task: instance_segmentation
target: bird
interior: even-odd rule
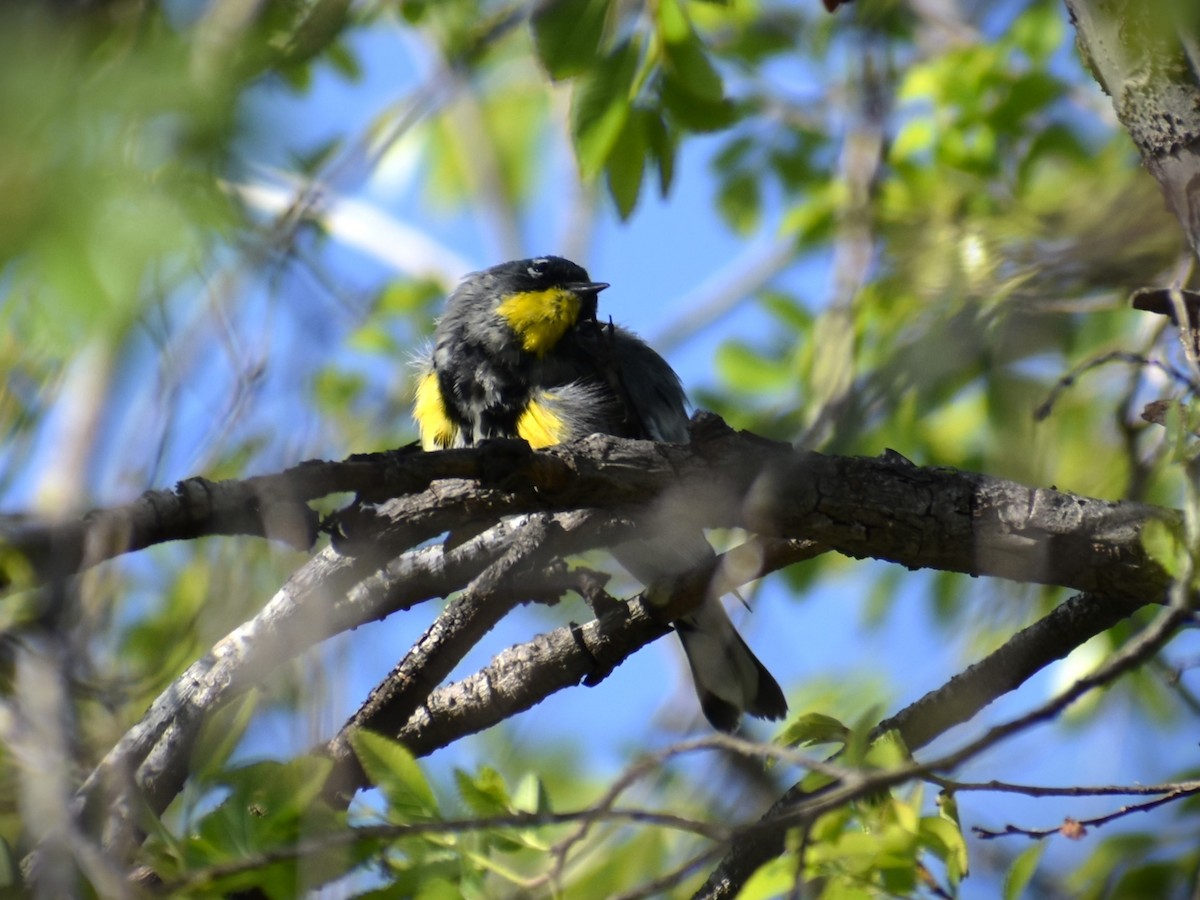
[[[492,438],[520,438],[536,449],[577,440],[595,433],[673,443],[689,442],[687,400],[680,378],[661,355],[630,330],[598,320],[598,295],[610,285],[592,280],[583,267],[557,255],[510,261],[468,274],[450,294],[436,326],[431,348],[417,358],[413,414],[424,450],[471,446]],[[775,721],[787,715],[787,703],[779,684],[734,628],[719,597],[708,597],[698,609],[673,623],[684,649],[703,715],[716,729],[727,732],[738,730],[743,713]],[[712,558],[715,553],[700,529],[684,523],[648,538],[609,548],[618,561],[647,587],[658,585]]]

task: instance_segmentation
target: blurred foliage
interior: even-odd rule
[[[1182,251],[1178,228],[1074,54],[1062,4],[1041,0],[927,5],[861,0],[828,17],[816,1],[441,0],[437,2],[50,0],[0,6],[0,496],[6,508],[67,515],[196,473],[227,478],[409,441],[410,374],[400,361],[428,338],[441,296],[459,273],[453,253],[343,202],[374,178],[406,170],[428,208],[443,216],[475,215],[497,247],[516,247],[551,196],[565,223],[563,245],[586,251],[586,220],[635,221],[647,190],[671,195],[685,145],[708,147],[712,208],[734,235],[781,248],[723,307],[755,310],[770,336],[725,339],[698,399],[737,426],[841,454],[897,450],[917,463],[953,466],[1104,497],[1181,505],[1192,440],[1186,429],[1150,427],[1137,418],[1144,401],[1182,392],[1159,372],[1116,360],[1063,383],[1075,368],[1116,351],[1178,359],[1172,336],[1127,307],[1129,291],[1174,279]],[[495,896],[556,887],[572,897],[611,896],[684,864],[701,844],[684,832],[597,823],[556,874],[547,851],[575,826],[523,826],[381,838],[347,828],[581,809],[604,793],[604,781],[551,739],[522,743],[503,729],[485,739],[487,762],[438,782],[396,744],[361,734],[354,748],[381,791],[347,816],[318,798],[322,760],[238,761],[236,743],[259,716],[302,709],[326,677],[311,661],[284,665],[267,684],[215,718],[197,746],[193,781],[161,822],[146,816],[143,861],[181,893],[207,896],[255,887],[282,898],[349,873],[380,896]],[[302,557],[245,542],[206,541],[148,552],[80,580],[66,634],[83,769],[89,769],[172,679],[273,594]],[[914,787],[826,815],[808,833],[802,873],[823,897],[920,895],[931,883],[952,896],[967,873],[967,843],[954,811]],[[1082,897],[1175,896],[1195,880],[1196,851],[1150,825],[1105,837],[1076,871],[1062,875],[1034,848],[1010,860],[1006,896],[1033,889]],[[360,40],[392,34],[408,80],[359,130],[279,141],[276,104],[309,98],[322,82],[361,78]],[[971,651],[988,649],[1060,598],[1054,590],[1004,588],[938,572],[921,581],[932,610]],[[791,687],[801,715],[783,733],[793,743],[840,743],[865,766],[902,765],[904,757],[870,758],[867,711],[897,692],[866,682]],[[1198,704],[1178,678],[1147,670],[1072,713],[1068,725],[1121,708],[1150,728],[1194,721]],[[746,817],[721,776],[669,767],[624,799],[707,822]],[[0,760],[0,839],[21,847],[20,771],[5,749]],[[908,575],[880,565],[860,606],[865,622],[883,627]],[[799,846],[755,875],[743,896],[777,896],[796,882]],[[786,575],[797,595],[841,576],[848,563],[824,558]],[[1124,625],[1099,639],[1073,673],[1123,645],[1134,630]],[[1179,564],[1180,536],[1151,532],[1155,556]],[[40,614],[33,602],[4,612],[4,627],[15,634]],[[1195,833],[1196,805],[1174,809],[1176,834]],[[13,694],[11,651],[0,654],[0,691]],[[298,862],[287,849],[328,838],[327,849]],[[776,796],[776,772],[740,776]],[[712,323],[682,319],[665,331],[687,336]]]

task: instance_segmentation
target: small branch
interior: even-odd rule
[[[706,597],[713,572],[737,572],[740,567],[723,565],[729,554],[722,554],[710,563],[678,579],[669,598],[651,608],[640,596],[619,604],[582,626],[561,627],[500,652],[486,667],[463,680],[443,686],[429,694],[398,731],[389,733],[417,756],[423,756],[466,736],[483,730],[533,706],[555,692],[580,684],[595,686],[631,654],[670,631],[669,623],[697,606]],[[793,541],[761,541],[757,574],[764,574],[824,552],[820,545]],[[320,751],[333,756],[336,765],[328,780],[343,792],[369,787],[359,767],[345,751],[341,735]],[[757,575],[740,568],[746,581]]]
[[[622,794],[638,781],[652,773],[658,771],[670,760],[681,755],[702,751],[720,751],[755,760],[783,762],[845,781],[855,781],[858,776],[854,770],[802,754],[788,747],[772,743],[753,742],[728,734],[713,734],[703,738],[676,743],[642,759],[627,767],[592,808],[601,811],[612,809]],[[577,829],[548,850],[557,862],[546,880],[556,884],[565,868],[569,851],[586,837],[598,819],[582,819]]]
[[[1092,690],[1109,683],[1146,661],[1173,636],[1177,628],[1192,615],[1187,608],[1174,604],[1161,612],[1149,625],[1118,652],[1103,663],[1092,673],[1077,680],[1068,690],[1026,714],[989,729],[985,734],[956,751],[941,758],[932,767],[938,770],[951,771],[967,760],[1013,734],[1054,718],[1075,701]]]
[[[709,822],[667,813],[615,805],[617,800],[630,786],[678,757],[703,752],[727,752],[764,760],[769,759],[852,780],[856,773],[775,744],[754,742],[723,734],[715,734],[675,744],[633,762],[597,802],[578,810],[553,813],[515,813],[511,815],[392,825],[364,826],[301,841],[277,849],[193,872],[180,880],[161,885],[169,893],[206,888],[227,877],[282,861],[296,859],[340,846],[371,840],[395,840],[426,835],[458,834],[497,829],[523,829],[575,824],[581,827],[558,845],[571,844],[597,824],[631,824],[665,828],[698,835],[720,848],[743,826]],[[703,862],[688,863],[664,885],[673,883]],[[549,875],[531,880],[532,887],[554,879]],[[651,894],[641,893],[630,896],[648,896],[655,892],[650,886],[643,886]],[[712,849],[696,859],[707,861]]]
[[[1081,376],[1095,369],[1117,362],[1124,363],[1142,369],[1152,368],[1161,371],[1168,379],[1186,388],[1192,394],[1200,393],[1200,386],[1187,374],[1163,362],[1138,354],[1121,351],[1114,351],[1099,355],[1076,366],[1068,373],[1058,379],[1046,400],[1036,408],[1034,415],[1036,420],[1041,421],[1048,417],[1059,398],[1066,390],[1070,389]]]
[[[929,780],[951,793],[970,792],[1014,793],[1036,798],[1053,797],[1136,796],[1140,795],[1153,796],[1168,794],[1190,795],[1200,791],[1200,781],[1191,781],[1154,785],[1051,786],[1024,785],[994,780],[986,782],[961,782],[935,775],[929,775]]]
[[[328,751],[342,763],[343,773],[354,775],[351,785],[328,779],[325,794],[331,798],[341,793],[347,802],[366,775],[357,765],[349,739],[353,731],[363,729],[393,734],[406,721],[420,704],[454,668],[472,647],[514,607],[534,597],[555,601],[561,596],[564,582],[565,566],[548,573],[539,569],[564,553],[564,533],[551,516],[537,515],[515,534],[505,553],[485,568],[442,612],[389,675],[376,688],[328,745]],[[579,526],[590,525],[588,517],[580,517]]]
[[[991,839],[1012,835],[1021,835],[1035,839],[1042,839],[1058,833],[1073,839],[1080,839],[1086,836],[1086,828],[1098,827],[1135,813],[1145,813],[1177,800],[1196,795],[1200,790],[1200,785],[1194,784],[1188,787],[1173,790],[1162,796],[1144,802],[1125,805],[1111,813],[1087,819],[1067,818],[1062,825],[1043,829],[1031,829],[1009,824],[1001,832],[974,825],[972,832],[982,839]]]
[[[644,898],[664,896],[669,890],[694,873],[699,871],[718,859],[722,848],[718,845],[699,852],[682,862],[674,869],[632,890],[616,895],[612,900],[640,900]]]
[[[37,522],[21,516],[0,517],[0,544],[28,559],[40,581],[69,576],[104,560],[166,541],[194,539],[205,535],[241,535],[269,537],[299,549],[308,549],[316,539],[317,515],[297,497],[271,491],[272,487],[292,482],[285,474],[241,481],[213,482],[198,477],[185,480],[171,490],[148,491],[131,504],[93,511],[76,521],[56,523]],[[0,589],[7,588],[12,579],[8,572],[0,570]]]
[[[1109,629],[1144,605],[1138,600],[1124,601],[1084,594],[1069,598],[1037,622],[1019,631],[995,651],[950,679],[945,685],[927,694],[877,726],[876,734],[898,731],[911,751],[921,748],[956,725],[968,721],[994,700],[1016,689],[1037,672],[1066,655],[1092,637]]]
[[[1086,595],[1069,599],[1040,621],[1019,632],[994,653],[876,727],[875,734],[897,730],[913,752],[957,724],[966,721],[994,699],[1015,689],[1033,674],[1057,660],[1090,637],[1111,627],[1142,604]],[[813,813],[837,786],[813,794],[796,785],[789,789],[762,818],[763,831],[736,841],[695,897],[714,898],[734,897],[756,868],[784,852],[787,829],[811,820]],[[991,742],[979,740],[970,745],[961,759],[941,759],[923,767],[929,771],[948,771],[1007,735],[993,728]]]

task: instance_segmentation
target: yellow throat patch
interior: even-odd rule
[[[545,290],[514,293],[503,300],[497,308],[498,313],[521,340],[523,349],[540,357],[553,348],[568,329],[577,322],[581,305],[580,298],[573,292],[560,288],[550,288]]]
[[[413,414],[413,418],[419,429],[422,446],[426,451],[453,447],[458,435],[458,428],[450,419],[441,393],[440,386],[436,373],[430,372],[421,377],[417,385]]]

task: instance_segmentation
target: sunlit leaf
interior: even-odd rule
[[[351,733],[351,743],[360,762],[371,781],[376,784],[388,800],[390,811],[402,821],[433,818],[439,815],[438,803],[428,782],[412,754],[399,743],[369,731],[358,730]]]
[[[585,177],[593,177],[601,171],[620,138],[631,109],[631,92],[638,62],[639,53],[635,43],[625,42],[578,81],[572,98],[571,115],[572,130],[578,161]]]
[[[1019,900],[1026,895],[1025,890],[1032,880],[1046,847],[1046,842],[1038,840],[1015,857],[1004,879],[1003,896],[1004,900]]]
[[[633,109],[625,121],[605,167],[605,172],[609,189],[622,219],[628,219],[632,214],[639,198],[646,161],[648,138],[649,120],[658,118],[649,110]]]

